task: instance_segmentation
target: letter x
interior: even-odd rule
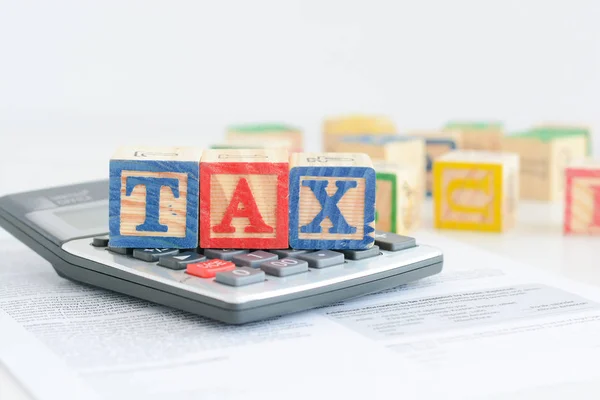
[[[326,189],[329,182],[325,180],[304,180],[302,185],[310,188],[321,205],[322,209],[309,224],[301,227],[301,233],[321,233],[322,230],[321,225],[322,221],[328,216],[333,226],[329,229],[329,233],[353,234],[358,229],[349,225],[338,207],[338,203],[344,195],[349,189],[357,187],[357,181],[344,180],[342,181],[336,181],[337,190],[335,194],[331,197],[327,194]]]

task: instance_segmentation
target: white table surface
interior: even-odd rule
[[[542,203],[522,201],[519,207],[519,218],[517,226],[505,233],[489,233],[445,230],[440,232],[449,237],[530,265],[541,270],[551,272],[570,279],[600,286],[600,237],[567,237],[562,234],[562,203]],[[9,372],[0,365],[0,399],[29,399],[22,387],[11,377]],[[423,209],[422,227],[412,235],[418,239],[421,232],[434,232],[432,225],[432,202],[427,201]]]

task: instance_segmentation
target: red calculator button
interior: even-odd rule
[[[228,261],[217,259],[211,259],[211,260],[193,263],[187,265],[186,273],[195,276],[202,278],[214,278],[217,272],[224,272],[234,270],[237,266],[233,263]]]

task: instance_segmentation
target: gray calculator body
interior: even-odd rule
[[[442,270],[443,258],[441,250],[421,244],[399,251],[380,251],[378,256],[356,261],[346,259],[343,264],[321,269],[310,268],[308,272],[284,277],[268,276],[263,282],[237,287],[225,285],[212,279],[204,279],[189,275],[184,270],[173,270],[159,266],[156,262],[145,262],[127,255],[115,254],[102,247],[91,246],[92,238],[108,233],[108,181],[92,182],[11,195],[0,198],[0,226],[50,262],[60,276],[79,282],[121,293],[231,324],[241,324],[314,308],[394,287],[438,273]]]

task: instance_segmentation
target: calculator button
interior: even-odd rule
[[[305,261],[308,263],[309,267],[314,268],[324,268],[345,263],[344,262],[344,255],[341,253],[329,250],[322,250],[320,251],[297,255],[296,257]]]
[[[211,278],[215,277],[216,273],[234,270],[237,267],[232,262],[218,259],[209,260],[193,263],[188,264],[186,268],[186,273],[195,276],[202,278]]]
[[[303,254],[308,252],[308,250],[285,249],[271,249],[268,251],[280,257],[278,258],[294,257],[299,254]]]
[[[108,250],[111,252],[116,254],[125,255],[132,255],[134,249],[132,248],[126,248],[110,247],[109,245]]]
[[[398,251],[408,249],[416,246],[416,241],[414,238],[410,237],[387,232],[377,231],[375,233],[375,244],[379,246],[382,250],[391,251]]]
[[[361,260],[377,256],[380,254],[379,246],[375,245],[370,248],[365,250],[343,250],[342,252],[346,259],[353,260]]]
[[[133,249],[133,257],[145,261],[150,262],[154,262],[158,260],[161,256],[178,254],[179,250],[178,249],[160,248],[148,249]]]
[[[234,256],[245,254],[249,252],[248,250],[238,249],[204,249],[204,254],[207,258],[212,259],[220,259],[228,261],[232,260]]]
[[[278,260],[278,256],[275,254],[263,251],[255,251],[248,254],[244,254],[233,257],[233,262],[240,266],[245,266],[254,268],[258,268],[262,262],[274,260]]]
[[[305,272],[309,271],[308,264],[306,261],[288,257],[280,260],[268,261],[264,262],[260,264],[260,268],[265,272],[270,275],[281,277],[283,277]]]
[[[165,256],[161,256],[159,259],[158,265],[171,269],[176,270],[186,269],[188,263],[196,262],[205,261],[206,257],[193,251],[187,251],[179,254]]]
[[[95,237],[94,237],[91,244],[95,247],[107,247],[109,242],[109,238],[108,235],[103,236]]]
[[[216,280],[217,282],[231,286],[243,286],[255,283],[263,282],[265,279],[265,274],[262,270],[249,267],[241,267],[233,270],[224,272],[220,272],[216,274]]]

